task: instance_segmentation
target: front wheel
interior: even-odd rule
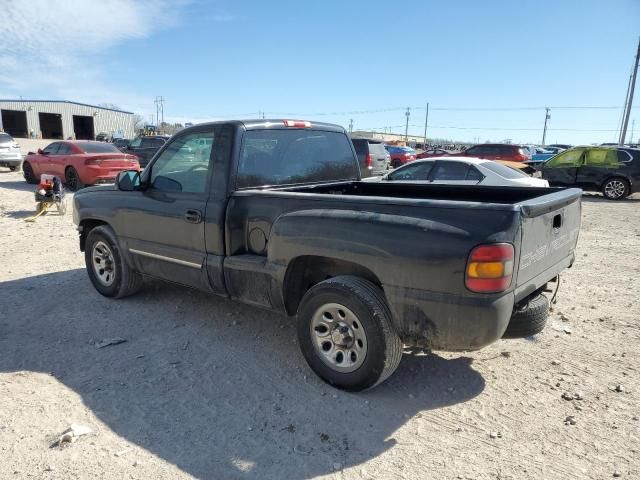
[[[23,166],[23,175],[27,183],[32,184],[36,184],[38,183],[38,179],[34,173],[33,168],[30,164],[31,163],[24,163]]]
[[[614,177],[606,181],[603,186],[602,190],[603,194],[607,199],[614,200],[620,200],[626,197],[630,194],[630,188],[629,183],[626,179],[618,177]]]
[[[90,279],[97,291],[105,297],[120,298],[137,293],[142,283],[142,278],[140,274],[131,268],[121,256],[116,236],[109,226],[104,225],[93,228],[89,233],[85,245],[85,264]]]
[[[338,276],[319,283],[311,288],[302,299],[298,312],[297,330],[301,350],[311,369],[326,382],[338,388],[350,391],[359,391],[376,386],[390,376],[399,365],[402,355],[402,343],[392,324],[392,316],[381,289],[367,280],[353,276]]]

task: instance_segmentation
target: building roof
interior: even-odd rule
[[[133,112],[104,107],[88,104],[78,102],[74,102],[65,100],[40,100],[18,99],[0,99],[0,102],[5,102],[28,103],[61,103],[77,105],[100,109],[105,110],[113,111],[121,113],[129,114],[133,114]]]

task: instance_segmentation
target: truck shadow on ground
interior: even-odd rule
[[[358,394],[340,392],[321,382],[307,367],[297,345],[293,320],[206,294],[158,282],[150,282],[139,295],[118,301],[105,299],[95,292],[82,268],[0,283],[3,299],[0,310],[0,372],[29,371],[48,372],[82,397],[87,407],[121,437],[140,446],[197,478],[310,478],[366,462],[395,446],[394,433],[412,418],[427,411],[467,401],[482,392],[486,383],[467,358],[445,359],[436,355],[405,355],[394,377],[371,391]],[[97,349],[96,341],[113,337],[124,337],[128,342]],[[450,416],[438,417],[438,425],[455,431],[458,426]]]

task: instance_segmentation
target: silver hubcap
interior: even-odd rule
[[[619,198],[624,194],[625,190],[625,186],[622,181],[616,180],[612,180],[606,184],[605,189],[606,194],[611,198]]]
[[[334,370],[343,373],[352,372],[359,368],[365,360],[367,351],[367,341],[366,334],[362,325],[354,313],[343,305],[333,303],[320,306],[313,316],[310,333],[317,353],[324,363]]]
[[[92,257],[94,271],[99,281],[105,286],[109,286],[113,284],[115,277],[115,268],[113,255],[111,250],[108,245],[101,241],[99,241],[93,246]]]

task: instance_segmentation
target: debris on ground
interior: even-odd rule
[[[50,447],[51,448],[59,447],[61,448],[78,440],[80,436],[87,435],[94,432],[88,427],[82,425],[76,424],[71,424],[71,426],[61,434],[58,438]]]
[[[500,432],[490,432],[489,437],[490,435],[490,438],[494,439],[498,438],[502,438],[502,433]]]
[[[123,338],[119,337],[113,337],[115,338],[104,339],[100,341],[96,342],[95,346],[100,349],[101,348],[108,347],[106,346],[116,345],[127,342],[127,340]]]
[[[565,425],[576,425],[577,421],[574,416],[567,416],[564,421]]]
[[[570,392],[565,392],[560,396],[565,400],[569,401],[576,400],[583,400],[583,396],[582,392],[568,393]]]
[[[616,392],[621,393],[625,391],[624,386],[620,384],[618,384],[614,389]]]

